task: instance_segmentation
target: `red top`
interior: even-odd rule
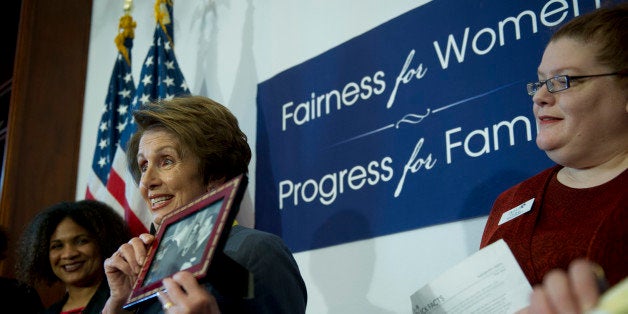
[[[81,314],[85,308],[86,307],[80,307],[82,308],[78,308],[66,311],[62,311],[60,314]]]
[[[502,238],[509,246],[531,285],[541,283],[544,275],[553,268],[567,269],[570,262],[577,258],[586,257],[602,266],[611,286],[628,276],[628,208],[628,170],[606,183],[592,188],[576,189],[568,187],[558,182],[556,175],[561,166],[554,166],[503,192],[496,200],[490,214],[482,237],[481,248]],[[531,210],[498,226],[502,214],[534,197]]]

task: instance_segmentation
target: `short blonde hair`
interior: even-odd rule
[[[145,131],[157,128],[162,128],[176,137],[180,141],[180,155],[190,153],[196,156],[200,162],[199,167],[205,183],[221,179],[228,180],[240,174],[248,172],[248,167],[251,157],[251,152],[246,136],[239,127],[236,117],[224,106],[206,97],[200,96],[183,96],[168,100],[161,100],[144,106],[133,113],[138,129],[128,142],[127,151],[127,160],[135,181],[139,183],[141,173],[137,161],[137,157],[139,142]]]

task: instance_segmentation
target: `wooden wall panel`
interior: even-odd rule
[[[8,231],[11,237],[10,251],[14,248],[14,244],[25,225],[37,211],[59,201],[74,200],[75,195],[84,95],[92,5],[92,0],[22,0],[22,5],[13,77],[13,86],[9,111],[7,136],[1,186],[0,222]],[[11,256],[1,264],[0,274],[12,277],[15,259]],[[49,290],[38,288],[46,305],[58,297],[59,289]]]

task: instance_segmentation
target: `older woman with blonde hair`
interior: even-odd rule
[[[208,98],[200,96],[189,96],[154,102],[133,113],[138,129],[129,142],[127,158],[142,195],[151,212],[154,226],[159,226],[164,216],[230,179],[247,172],[251,151],[235,117],[227,108]],[[162,311],[177,313],[304,313],[307,299],[306,289],[293,255],[278,236],[235,224],[232,228],[225,245],[224,253],[252,273],[254,295],[251,299],[236,298],[222,294],[209,283],[199,283],[188,271],[181,271],[161,281],[168,292],[159,294],[159,302],[151,301],[141,304],[136,311],[142,313],[152,313]],[[106,275],[112,291],[104,313],[120,313],[146,258],[148,246],[155,240],[153,235],[143,234],[120,247],[116,253],[105,261]]]

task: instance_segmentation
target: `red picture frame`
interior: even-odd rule
[[[227,236],[235,219],[248,179],[245,175],[239,175],[217,188],[201,196],[190,203],[181,207],[164,217],[162,224],[156,232],[155,238],[147,254],[147,258],[124,308],[128,309],[142,302],[155,297],[158,292],[163,290],[162,279],[171,276],[178,271],[185,270],[190,272],[199,280],[203,279],[206,275],[215,252],[223,249]]]

